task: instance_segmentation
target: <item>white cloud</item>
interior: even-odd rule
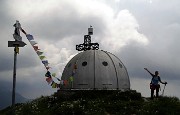
[[[59,48],[59,45],[55,43],[54,44],[52,43],[53,44],[46,42],[48,41],[40,41],[39,43],[39,47],[46,57],[45,61],[46,60],[48,60],[49,64],[50,68],[51,67],[50,71],[53,73],[53,72],[57,73],[57,77],[60,78],[64,68],[68,61],[75,55],[76,55],[76,52],[73,52],[70,50],[68,48],[69,45],[68,44],[64,44],[63,43],[64,47]],[[62,41],[62,42],[67,40],[65,39],[63,40]]]
[[[76,15],[82,19],[82,20],[87,18],[88,17],[98,17],[103,21],[105,25],[103,38],[101,38],[98,35],[96,40],[98,41],[102,44],[106,46],[106,49],[110,49],[110,51],[116,51],[120,50],[123,46],[127,45],[132,42],[136,42],[140,44],[147,45],[148,43],[148,39],[142,34],[138,32],[139,25],[137,21],[133,15],[126,9],[120,11],[116,14],[110,6],[101,2],[93,0],[89,1],[89,0],[82,1],[80,0],[68,1],[70,0],[64,1],[43,1],[39,0],[35,2],[34,2],[30,0],[26,2],[21,1],[16,2],[12,9],[16,9],[17,13],[20,17],[25,17],[29,15],[33,16],[30,18],[38,16],[36,17],[38,18],[42,17],[45,15],[50,15],[49,19],[50,18],[54,19],[62,17],[63,18],[68,18],[73,20],[74,16],[72,13],[76,12],[77,14]],[[76,54],[70,50],[70,47],[74,46],[71,41],[74,41],[75,37],[68,36],[64,38],[58,39],[55,42],[51,43],[47,43],[50,41],[46,41],[42,39],[44,38],[40,36],[36,38],[38,43],[39,42],[40,49],[45,52],[45,55],[49,61],[50,65],[54,66],[58,66],[57,67],[56,71],[59,71],[59,68],[61,68],[60,73],[62,73],[63,69],[63,68],[69,59],[71,57]],[[57,31],[56,28],[49,28],[48,30],[53,32],[53,31]],[[16,7],[16,6],[20,2],[22,2],[20,6]],[[47,19],[45,19],[41,21],[47,22],[48,21],[44,21]],[[41,30],[45,28],[38,27],[41,29]],[[21,10],[24,9],[26,10]]]
[[[126,9],[120,11],[116,14],[112,8],[106,4],[105,3],[94,0],[88,1],[90,0],[72,0],[74,1],[67,0],[59,1],[39,0],[35,2],[30,0],[25,2],[24,2],[20,0],[19,2],[15,2],[10,3],[15,5],[12,6],[12,11],[16,10],[16,15],[19,15],[16,17],[23,18],[27,17],[27,21],[30,18],[38,18],[43,17],[46,19],[42,20],[46,23],[51,23],[47,21],[52,21],[57,18],[72,19],[72,21],[75,17],[79,17],[79,19],[85,19],[89,17],[96,17],[100,18],[105,25],[104,32],[105,34],[103,39],[97,36],[97,40],[101,42],[103,44],[107,44],[105,45],[109,47],[106,49],[112,49],[112,51],[116,51],[133,41],[142,44],[146,45],[148,44],[148,40],[145,35],[142,34],[138,32],[139,25],[135,17]],[[57,34],[57,30],[53,29],[54,28],[48,29],[52,31],[51,33],[55,31],[56,31]],[[22,3],[19,6],[18,3]],[[78,13],[75,16],[74,13]],[[51,18],[51,20],[50,20],[46,18]],[[51,27],[51,25],[48,26]],[[120,1],[115,1],[118,2]]]
[[[128,45],[131,41],[139,43],[143,45],[147,45],[148,44],[148,40],[146,36],[138,32],[139,25],[138,24],[135,18],[129,11],[125,9],[126,10],[120,10],[116,17],[111,17],[111,19],[106,21],[108,27],[106,31],[106,36],[105,38],[101,40],[102,44],[105,44],[109,47],[107,48],[113,50],[111,51],[116,51],[120,50],[123,46]]]

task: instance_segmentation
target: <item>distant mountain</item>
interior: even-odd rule
[[[11,105],[12,103],[12,92],[11,91],[6,89],[0,88],[0,110],[5,108],[6,107]],[[25,98],[24,97],[17,93],[16,94],[16,103],[23,103],[27,101],[29,100]]]

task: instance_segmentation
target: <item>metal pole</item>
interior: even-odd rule
[[[12,98],[12,106],[14,115],[15,115],[15,96],[16,82],[16,67],[17,55],[16,48],[18,48],[16,45],[14,48],[14,63],[13,76],[13,85]]]
[[[164,92],[166,84],[165,83],[164,88],[162,93],[162,97],[164,94]]]

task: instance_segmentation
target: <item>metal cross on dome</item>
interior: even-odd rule
[[[85,50],[83,51],[90,50],[98,50],[99,48],[99,44],[97,43],[91,43],[91,35],[93,35],[93,29],[91,25],[89,29],[88,27],[88,35],[84,35],[84,43],[82,44],[76,45],[76,50],[81,51],[82,51]]]

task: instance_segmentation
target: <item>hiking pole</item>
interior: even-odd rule
[[[163,89],[162,96],[164,95],[164,92],[166,84],[165,84]]]

